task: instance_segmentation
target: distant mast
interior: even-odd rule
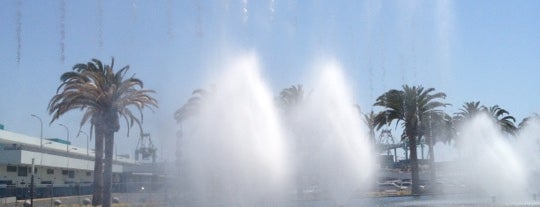
[[[156,163],[156,155],[157,149],[154,145],[152,141],[150,133],[142,133],[138,141],[137,146],[135,150],[135,160],[138,161],[143,161],[147,160],[152,159],[152,163]],[[140,160],[139,158],[140,155]]]

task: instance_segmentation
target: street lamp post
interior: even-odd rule
[[[85,144],[87,144],[86,148],[87,154],[88,157],[89,155],[89,135],[83,131],[79,130],[79,132],[77,136],[78,137],[81,133],[85,135],[87,139],[86,138],[87,143]]]
[[[69,131],[68,127],[63,124],[59,124],[59,125],[64,127],[66,129],[67,135],[67,136],[66,150],[69,154],[69,142],[70,144],[69,139]]]
[[[34,162],[35,160],[33,157],[31,160],[32,165],[31,166],[31,181],[30,186],[31,184],[30,197],[30,207],[31,207],[35,206],[33,205],[34,203],[33,204],[34,198],[34,191],[35,187],[34,178],[35,166]]]
[[[43,124],[42,119],[38,116],[34,114],[31,114],[31,116],[37,118],[40,122],[40,150],[42,150],[43,146]]]

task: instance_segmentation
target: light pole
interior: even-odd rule
[[[87,139],[86,138],[87,142],[86,150],[87,152],[87,156],[89,156],[89,135],[83,131],[79,130],[77,137],[81,134],[81,133],[85,135]]]
[[[35,159],[33,158],[32,157],[31,164],[32,162],[31,169],[31,181],[30,186],[31,184],[30,199],[30,207],[33,207],[34,194],[35,185],[34,180],[35,165],[34,163]]]
[[[42,119],[38,116],[34,114],[31,114],[31,116],[37,118],[40,122],[40,150],[42,150],[43,146],[43,124]]]
[[[66,150],[69,154],[69,142],[70,144],[69,139],[69,131],[68,127],[63,124],[59,124],[59,125],[64,127],[66,129],[67,135],[67,136]]]

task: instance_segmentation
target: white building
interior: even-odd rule
[[[33,159],[35,168],[34,181],[36,188],[57,188],[77,186],[78,190],[81,187],[89,187],[93,181],[94,157],[94,152],[88,149],[68,144],[65,140],[52,140],[33,137],[0,129],[0,197],[2,197],[2,187],[5,195],[6,188],[27,188],[31,180],[31,168]],[[116,156],[113,162],[113,183],[120,183],[124,172],[124,168],[137,165],[135,160],[122,156]]]

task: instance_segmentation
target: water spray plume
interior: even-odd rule
[[[515,140],[504,135],[489,115],[482,113],[470,119],[469,123],[465,124],[458,138],[458,147],[462,157],[460,161],[464,184],[475,194],[481,194],[498,197],[498,200],[505,199],[521,199],[526,196],[528,175],[526,166],[518,152]]]
[[[232,62],[215,81],[215,86],[201,103],[200,112],[189,124],[189,129],[184,132],[184,150],[187,181],[196,194],[199,201],[208,202],[223,202],[236,205],[253,204],[262,200],[267,197],[272,197],[282,192],[286,177],[288,167],[286,155],[285,141],[274,105],[272,96],[261,77],[257,60],[254,54],[239,57],[235,58]]]
[[[353,193],[367,190],[375,166],[373,154],[369,140],[368,130],[362,121],[358,110],[353,104],[353,98],[344,75],[338,63],[332,60],[322,62],[321,67],[315,69],[319,72],[314,77],[313,91],[306,100],[303,106],[299,107],[299,111],[296,122],[298,126],[297,138],[301,139],[304,146],[300,149],[305,155],[302,161],[307,164],[303,167],[299,167],[300,171],[313,174],[322,189],[328,192],[331,199],[343,206]]]
[[[256,55],[250,53],[233,59],[217,77],[213,82],[215,86],[202,97],[197,115],[184,125],[182,151],[184,163],[180,167],[183,171],[183,180],[184,194],[194,195],[192,199],[198,202],[209,203],[221,203],[225,205],[251,205],[283,202],[279,205],[292,205],[290,200],[300,198],[305,190],[316,190],[322,193],[324,197],[340,205],[344,205],[353,194],[366,189],[374,170],[373,151],[369,143],[368,134],[353,103],[351,94],[341,70],[335,61],[324,64],[313,78],[313,92],[297,107],[286,114],[280,114],[272,96],[261,75]]]

